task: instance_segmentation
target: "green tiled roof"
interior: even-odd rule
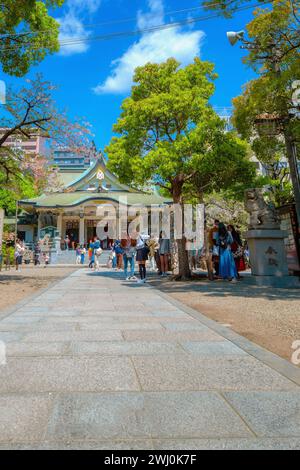
[[[77,178],[80,173],[79,172],[71,171],[66,172],[62,171],[60,171],[59,174],[59,179],[64,187],[68,186],[70,184]]]
[[[45,194],[37,198],[19,201],[19,204],[24,207],[43,208],[57,208],[74,207],[89,201],[102,201],[122,203],[122,199],[127,198],[127,205],[140,204],[147,206],[158,204],[166,204],[171,202],[171,199],[162,198],[158,194],[138,193],[122,192],[116,191],[96,193],[85,191],[75,191],[77,192],[63,193],[57,193]]]

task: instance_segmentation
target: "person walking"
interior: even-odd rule
[[[70,240],[69,236],[67,234],[64,240],[65,248],[65,250],[69,251],[67,250],[69,250]]]
[[[111,250],[109,256],[108,264],[107,267],[116,270],[117,268],[117,259],[116,254],[114,248],[114,244],[111,245]]]
[[[117,270],[121,270],[122,269],[123,261],[123,249],[121,245],[121,241],[120,240],[116,240],[113,246],[114,252],[115,250],[117,265]]]
[[[160,256],[161,274],[163,277],[167,276],[167,273],[169,265],[169,259],[171,251],[170,246],[170,240],[166,238],[166,236],[165,232],[161,232],[161,235],[159,241],[159,252]]]
[[[138,264],[139,268],[140,279],[137,283],[145,283],[146,281],[146,262],[148,259],[149,249],[147,245],[146,245],[143,237],[139,236],[137,240],[136,249],[136,260]]]
[[[15,260],[16,271],[21,271],[21,267],[23,259],[23,255],[25,251],[25,249],[23,243],[18,239],[16,240],[14,256]]]
[[[76,264],[80,264],[81,262],[81,249],[79,245],[78,245],[76,249]]]
[[[131,239],[129,236],[126,238],[121,240],[121,246],[123,250],[123,262],[125,278],[127,281],[132,280],[137,280],[135,276],[135,264],[136,244],[136,240]],[[128,265],[130,265],[130,275],[128,275]]]
[[[85,260],[86,250],[85,246],[82,246],[81,244],[80,251],[80,264],[83,265],[84,265]]]
[[[220,221],[216,219],[215,218],[213,227],[209,230],[209,234],[208,239],[209,245],[212,255],[212,260],[213,266],[215,270],[215,275],[219,277],[219,248],[217,244],[217,239]]]
[[[237,272],[236,267],[231,249],[233,242],[233,238],[231,234],[223,223],[220,223],[218,232],[216,240],[219,248],[219,276],[224,279],[228,279],[229,281],[236,282],[237,278]]]
[[[93,247],[94,253],[94,269],[95,271],[99,271],[100,269],[100,258],[103,252],[102,247],[101,249],[101,244],[100,240],[96,237],[94,237]]]
[[[34,265],[36,266],[41,264],[40,261],[41,250],[39,241],[35,243],[34,248]]]
[[[93,268],[94,262],[94,249],[92,247],[93,241],[91,240],[90,239],[88,247],[88,252],[89,264],[88,266],[90,269]]]

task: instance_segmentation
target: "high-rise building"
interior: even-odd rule
[[[54,150],[52,159],[51,163],[53,163],[63,170],[70,169],[70,170],[75,169],[79,169],[83,170],[89,168],[94,161],[93,157],[89,154],[81,153],[73,151],[67,148],[62,147],[58,147],[58,148]]]
[[[22,151],[26,154],[37,154],[41,155],[46,156],[46,138],[42,136],[38,135],[38,130],[36,134],[37,135],[33,135],[28,138],[19,134],[13,134],[6,139],[4,146],[11,147],[9,148],[14,149],[17,151]],[[9,128],[2,127],[0,130],[0,137],[2,137]]]

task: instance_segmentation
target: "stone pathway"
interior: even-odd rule
[[[29,301],[0,321],[0,339],[7,344],[7,364],[0,366],[0,448],[69,449],[133,449],[300,448],[300,386],[217,333],[217,328],[210,328],[186,309],[147,285],[141,286],[123,281],[122,276],[103,269],[99,274],[80,269],[45,292]]]

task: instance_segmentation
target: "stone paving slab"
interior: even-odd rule
[[[122,273],[110,272],[106,269],[97,274],[82,269],[13,309],[0,320],[0,341],[5,341],[7,348],[7,364],[0,367],[0,449],[231,449],[300,449],[300,386],[300,371],[294,366],[219,325],[149,286],[125,282]]]
[[[283,438],[278,439],[254,438],[251,439],[247,438],[229,438],[222,439],[191,439],[157,440],[153,440],[153,446],[155,450],[235,450],[300,450],[300,439],[291,438],[281,439]]]
[[[183,350],[180,346],[173,343],[165,342],[166,343],[152,342],[127,342],[123,341],[115,342],[112,341],[108,342],[78,342],[72,343],[70,349],[72,354],[92,355],[90,354],[109,355],[121,355],[125,356],[138,355],[150,355],[157,354],[161,355],[166,354],[182,354]]]
[[[128,440],[84,440],[86,441],[75,440],[45,441],[28,444],[28,443],[0,443],[0,450],[157,450],[221,450],[300,450],[300,439],[296,438],[231,438],[209,439],[201,438],[203,439],[142,439],[136,440],[132,439]]]
[[[217,358],[208,358],[202,359],[194,356],[175,357],[173,356],[136,356],[132,358],[143,390],[222,390],[287,390],[300,389],[297,385],[281,376],[280,374],[251,357],[225,358],[221,355]]]
[[[241,392],[235,393],[226,393],[225,397],[240,414],[251,426],[257,435],[268,437],[300,437],[300,395],[299,391],[293,392],[277,392],[273,391],[268,393],[252,392],[246,394]]]
[[[4,342],[6,344],[12,342],[14,342],[20,340],[24,336],[22,333],[10,332],[1,332],[0,330],[0,341]]]
[[[139,439],[135,440],[131,439],[129,440],[115,440],[117,441],[107,440],[102,441],[96,440],[89,440],[83,441],[69,440],[65,441],[61,440],[59,442],[55,441],[46,441],[29,444],[24,443],[8,444],[10,443],[0,445],[0,450],[153,450],[153,443],[151,439]]]
[[[198,355],[202,358],[207,357],[209,358],[213,357],[236,356],[247,356],[246,352],[229,341],[221,341],[215,344],[215,342],[207,341],[205,342],[189,341],[187,342],[182,342],[182,347],[188,352],[193,354]]]
[[[32,395],[0,394],[0,442],[35,441],[45,437],[45,434],[53,400],[51,395],[40,395],[34,394]]]
[[[26,333],[23,338],[23,342],[52,342],[79,341],[89,341],[93,342],[95,341],[99,342],[104,341],[124,341],[121,331],[115,330],[92,330],[92,329],[83,331],[82,330],[64,331],[58,331],[38,332]],[[0,337],[1,339],[1,332]]]
[[[240,418],[233,412],[231,408],[223,399],[213,392],[198,392],[176,393],[152,393],[92,394],[68,395],[60,396],[54,407],[47,434],[48,438],[64,439],[77,438],[97,439],[144,438],[156,436],[165,437],[174,437],[179,436],[194,437],[233,436],[252,436],[251,432]]]
[[[19,357],[30,356],[34,357],[47,356],[60,356],[65,355],[69,348],[69,343],[63,342],[59,343],[53,342],[36,342],[32,343],[28,342],[20,342],[12,342],[8,343],[6,350],[6,355],[9,356]]]
[[[164,330],[160,331],[152,330],[150,326],[147,331],[134,330],[132,331],[128,330],[123,332],[123,336],[126,341],[156,341],[160,342],[164,341],[173,342],[196,341],[222,341],[225,339],[210,330],[203,330],[199,329],[192,331],[170,331]]]
[[[0,366],[0,393],[17,392],[44,392],[67,391],[100,391],[139,390],[140,388],[130,359],[123,357],[91,357],[57,358],[31,357],[29,358],[8,358],[6,366]]]

